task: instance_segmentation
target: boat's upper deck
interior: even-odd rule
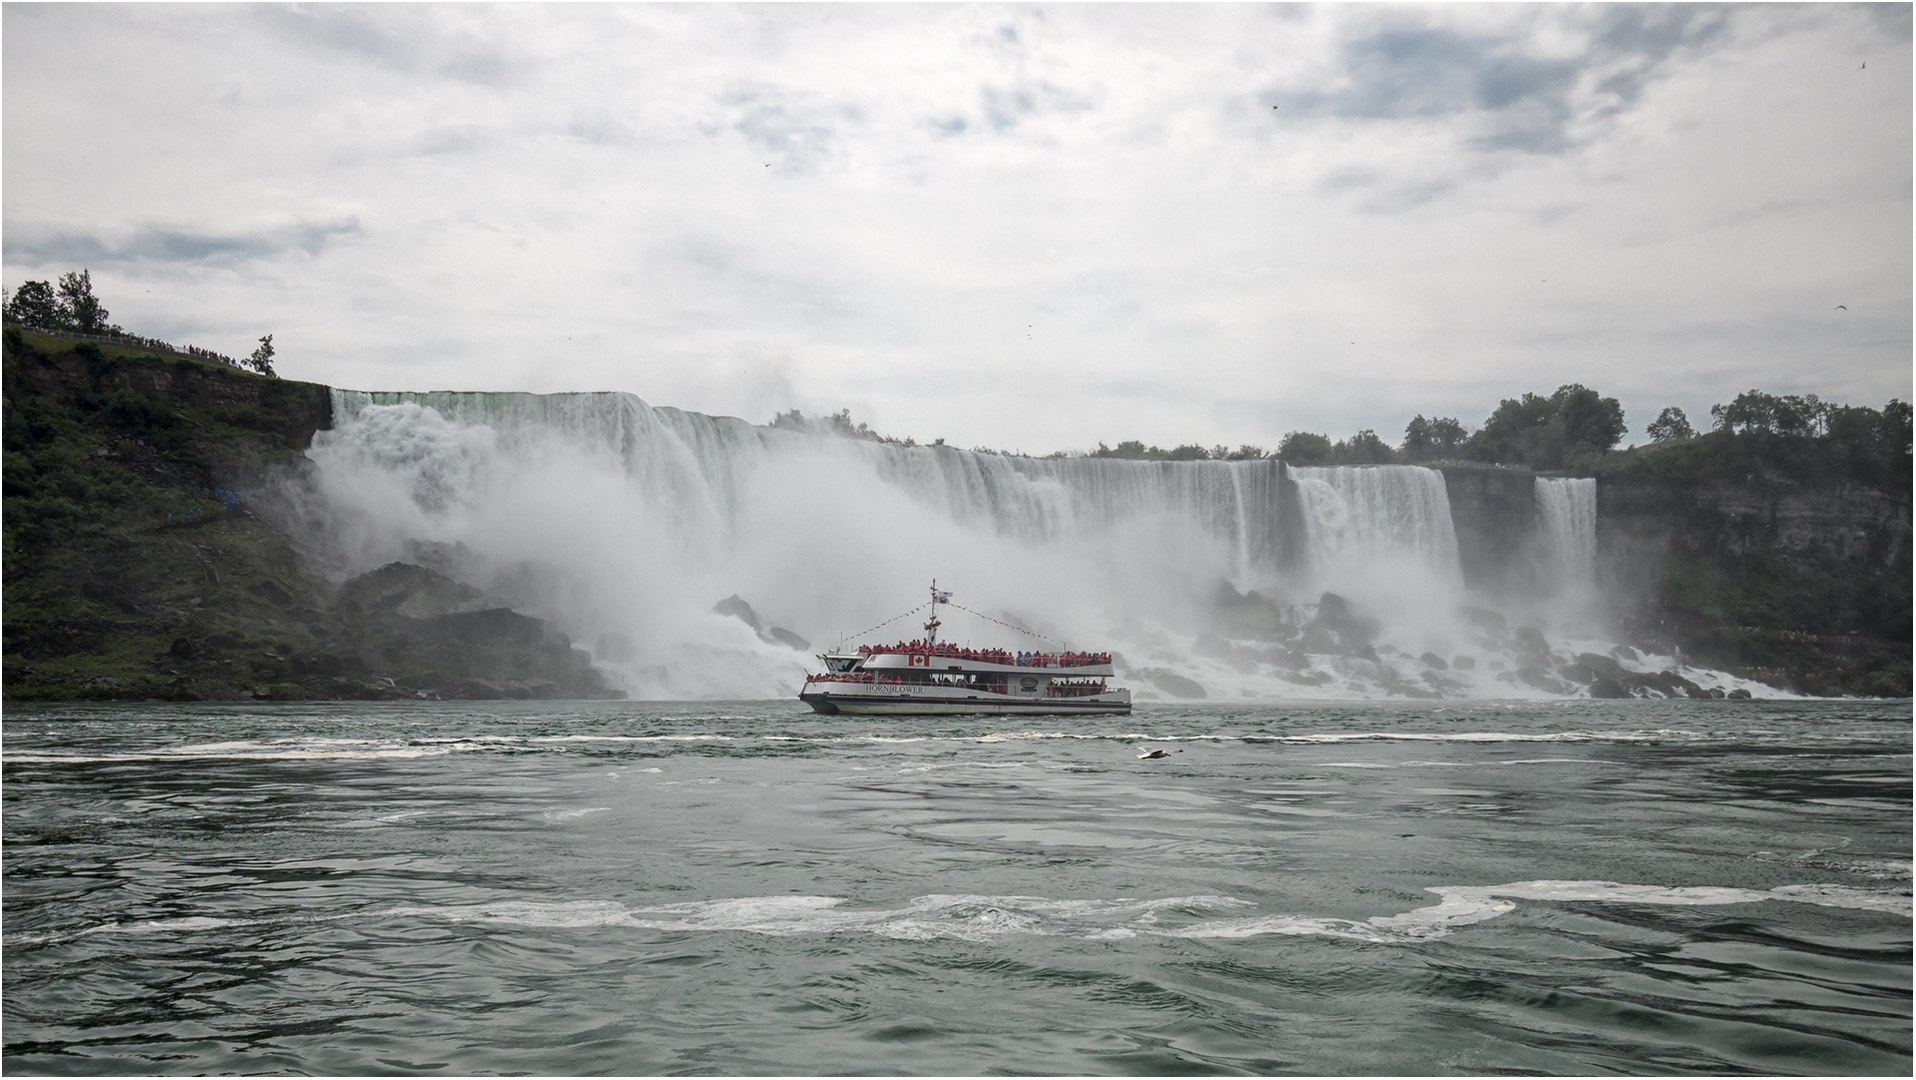
[[[889,646],[858,646],[859,670],[925,670],[948,672],[1032,673],[1030,669],[1048,669],[1057,676],[1092,676],[1113,674],[1110,654],[1066,651],[1057,653],[1015,652],[997,649],[975,649],[944,643],[934,645],[912,642]],[[832,658],[850,659],[850,653],[837,653]]]

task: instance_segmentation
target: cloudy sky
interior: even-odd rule
[[[1909,6],[471,6],[8,5],[4,7],[4,284],[87,267],[114,320],[130,330],[241,355],[271,331],[285,376],[362,389],[626,390],[651,402],[766,421],[781,408],[840,409],[896,435],[1041,452],[1122,440],[1274,445],[1287,430],[1400,432],[1414,412],[1480,422],[1500,398],[1579,381],[1621,398],[1636,435],[1664,404],[1707,420],[1707,407],[1751,386],[1873,405],[1911,394],[1911,25]]]

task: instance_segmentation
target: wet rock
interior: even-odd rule
[[[1347,651],[1370,645],[1382,626],[1376,619],[1355,612],[1347,599],[1335,593],[1325,592],[1320,597],[1317,616],[1303,628],[1306,635],[1314,627],[1331,631]]]
[[[1726,697],[1731,700],[1751,700],[1753,696],[1750,690],[1741,688],[1730,690]]]
[[[1513,636],[1519,650],[1537,657],[1549,657],[1549,647],[1541,631],[1532,626],[1520,626],[1514,632]]]
[[[341,588],[337,604],[348,612],[363,615],[394,615],[415,620],[436,618],[444,615],[507,607],[503,601],[425,567],[407,563],[395,562],[349,580]]]
[[[736,618],[743,622],[757,634],[762,632],[760,620],[749,604],[736,593],[717,603],[712,609],[714,614]]]
[[[1149,676],[1152,684],[1165,693],[1175,697],[1187,699],[1202,699],[1208,696],[1206,690],[1195,681],[1168,671],[1154,671]]]
[[[1507,625],[1504,616],[1496,612],[1474,606],[1465,606],[1458,609],[1459,616],[1481,633],[1493,636],[1500,636],[1506,631]]]
[[[1708,696],[1714,700],[1721,700],[1725,698],[1726,694],[1721,688],[1713,687],[1708,690]]]
[[[1624,671],[1617,659],[1609,656],[1585,652],[1576,655],[1575,663],[1602,675],[1610,676],[1620,681]]]
[[[1433,652],[1426,651],[1418,657],[1419,661],[1434,670],[1441,671],[1449,670],[1450,666],[1444,659]]]
[[[1587,666],[1579,663],[1563,664],[1557,668],[1557,674],[1562,678],[1576,683],[1587,684],[1591,683],[1598,677],[1598,673]]]
[[[1278,667],[1294,671],[1302,670],[1311,666],[1307,656],[1300,652],[1293,651],[1279,646],[1266,651],[1261,657],[1264,661]]]
[[[1611,699],[1619,699],[1631,697],[1629,691],[1620,680],[1607,676],[1600,675],[1590,683],[1589,693],[1592,698]]]
[[[1536,665],[1527,665],[1516,669],[1515,676],[1524,683],[1538,689],[1557,694],[1569,694],[1569,687],[1550,675],[1543,667]]]
[[[592,651],[595,658],[603,662],[621,664],[629,663],[636,656],[636,649],[630,638],[621,633],[607,633],[599,635]]]
[[[1217,629],[1233,638],[1271,642],[1282,642],[1296,636],[1297,628],[1288,622],[1284,605],[1255,591],[1240,594],[1229,581],[1220,581],[1212,599],[1213,615]]]
[[[792,632],[781,627],[774,626],[767,629],[764,636],[769,639],[785,645],[797,651],[804,652],[808,651],[811,646],[807,640]]]
[[[1326,654],[1340,651],[1341,645],[1336,635],[1327,628],[1312,623],[1303,630],[1299,646],[1302,651],[1312,654]]]
[[[1626,645],[1617,645],[1610,650],[1610,655],[1619,660],[1635,662],[1640,659],[1638,651]]]

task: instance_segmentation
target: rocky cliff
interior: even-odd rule
[[[7,699],[230,699],[619,696],[565,637],[500,601],[427,568],[396,563],[334,588],[317,579],[278,520],[275,494],[306,465],[302,452],[331,418],[326,387],[259,376],[210,362],[67,340],[8,327],[4,337],[4,691]]]
[[[1810,693],[1858,693],[1903,696],[1910,694],[1911,505],[1906,493],[1848,484],[1811,485],[1753,474],[1741,480],[1710,479],[1691,484],[1606,479],[1598,484],[1599,575],[1625,629],[1647,644],[1680,647],[1703,662],[1740,670],[1753,678]]]

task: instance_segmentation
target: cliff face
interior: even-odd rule
[[[1472,589],[1489,596],[1505,595],[1528,587],[1535,534],[1535,474],[1529,469],[1450,464],[1438,467],[1444,477],[1464,580]]]
[[[305,575],[294,543],[276,522],[274,494],[306,466],[303,451],[331,419],[327,387],[255,375],[199,360],[75,342],[8,327],[5,334],[4,692],[8,699],[234,699],[248,698],[614,697],[585,656],[541,623],[423,567],[386,567],[335,591]]]
[[[1598,485],[1600,545],[1620,568],[1653,570],[1675,550],[1713,558],[1744,558],[1768,553],[1798,564],[1827,555],[1886,570],[1908,558],[1911,533],[1911,503],[1881,490],[1850,486],[1817,488],[1753,477],[1745,482],[1709,481],[1685,488],[1642,482],[1606,481]]]
[[[1753,475],[1742,481],[1712,480],[1686,485],[1609,480],[1598,483],[1599,578],[1626,629],[1645,643],[1680,647],[1700,661],[1736,670],[1772,684],[1811,693],[1910,694],[1911,504],[1898,493],[1850,485],[1813,486]]]

